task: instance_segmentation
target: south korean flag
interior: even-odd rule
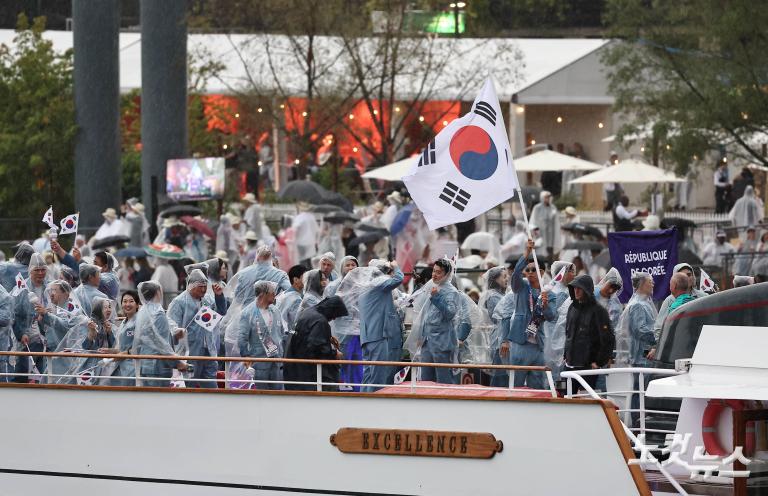
[[[23,292],[28,291],[28,287],[24,278],[20,272],[15,276],[15,285],[11,293],[11,296],[17,296]]]
[[[404,183],[417,206],[422,211],[430,229],[435,229],[474,218],[512,197],[519,184],[513,164],[508,138],[497,96],[490,77],[473,103],[471,112],[451,122],[428,145],[403,178]]]
[[[215,328],[218,322],[224,317],[208,307],[204,305],[202,306],[193,319],[195,323],[207,330],[211,330]]]

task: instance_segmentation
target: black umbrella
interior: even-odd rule
[[[320,205],[316,205],[312,206],[311,211],[317,213],[323,213],[323,214],[336,212],[340,212],[344,209],[336,205],[326,204],[322,204]]]
[[[542,189],[537,187],[531,186],[522,186],[521,190],[524,202],[528,207],[540,202],[540,194]],[[517,197],[517,193],[516,190],[513,200],[520,201]]]
[[[117,247],[129,242],[130,238],[124,235],[115,235],[95,240],[92,245],[92,248],[96,250],[103,249],[109,247]]]
[[[702,265],[703,262],[700,257],[690,250],[686,248],[679,247],[678,252],[678,263],[686,263],[692,265]]]
[[[326,196],[329,192],[323,187],[315,182],[303,180],[295,180],[287,183],[278,193],[278,197],[285,200],[302,201],[314,204],[336,203],[326,201]]]
[[[354,210],[352,202],[347,198],[339,193],[333,192],[327,192],[324,198],[324,203],[327,203],[341,207],[344,211],[351,212]]]
[[[389,230],[383,227],[371,224],[364,222],[360,222],[354,226],[355,230],[366,232],[366,233],[371,232],[376,232],[381,233],[385,236],[389,235]]]
[[[576,240],[565,245],[563,249],[572,250],[577,250],[602,251],[604,247],[604,244],[594,241],[580,240]]]
[[[361,244],[365,244],[374,243],[380,240],[386,236],[386,234],[379,232],[369,232],[354,238],[349,241],[349,245],[356,246]]]
[[[129,257],[132,258],[146,258],[147,254],[144,248],[138,247],[129,247],[118,250],[115,254],[116,257],[121,258]]]
[[[593,258],[593,263],[597,264],[597,265],[606,269],[610,269],[612,266],[610,254],[609,250],[605,249],[604,251],[597,256]]]
[[[335,211],[323,217],[323,221],[334,224],[341,224],[347,222],[355,222],[359,220],[359,217],[351,213],[343,211]]]
[[[195,206],[190,205],[178,204],[169,207],[163,210],[159,213],[159,217],[164,218],[172,216],[196,216],[202,214],[202,210]]]
[[[591,236],[595,237],[598,240],[603,240],[605,237],[603,233],[596,227],[581,223],[570,223],[563,226],[562,227],[563,230],[577,234]]]

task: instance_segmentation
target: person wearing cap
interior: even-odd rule
[[[28,276],[28,267],[31,257],[35,252],[34,248],[27,242],[21,242],[16,247],[16,252],[12,261],[0,262],[0,284],[9,292],[15,288],[16,284],[15,278],[19,273],[25,280]]]
[[[281,358],[284,354],[284,332],[283,321],[279,309],[274,305],[277,288],[277,283],[269,281],[259,281],[254,284],[254,300],[243,308],[239,321],[238,334],[238,345],[240,356],[258,358]],[[277,383],[283,380],[282,364],[278,362],[247,362],[245,366],[253,369],[254,381],[277,381],[266,383],[255,383],[253,388],[267,390],[282,390],[284,385]]]
[[[215,301],[206,297],[209,283],[208,277],[199,269],[193,269],[187,279],[187,289],[174,298],[168,306],[167,315],[178,327],[186,329],[186,335],[190,356],[217,356],[219,347],[220,335],[218,325],[212,329],[205,329],[194,319],[201,308],[205,306],[222,315],[226,313],[226,303],[223,293],[223,289],[219,286],[214,287]],[[191,387],[210,388],[216,388],[215,378],[218,367],[217,362],[212,361],[193,362],[193,375],[187,385]]]
[[[90,243],[92,245],[94,241],[117,235],[122,235],[123,227],[122,221],[119,220],[115,208],[107,208],[102,214],[104,222],[92,237]]]
[[[559,248],[561,244],[559,214],[558,210],[552,202],[552,193],[543,190],[540,194],[540,202],[535,205],[532,210],[530,219],[530,223],[539,227],[543,243],[543,247],[546,251],[546,255],[551,259],[555,252],[555,248]]]
[[[400,318],[396,310],[392,296],[392,292],[402,283],[404,276],[396,261],[388,262],[381,260],[371,261],[371,266],[377,269],[377,274],[387,276],[376,278],[377,283],[359,295],[358,308],[360,323],[360,340],[362,349],[363,361],[397,361],[401,359],[403,345]],[[363,377],[363,384],[394,384],[395,367],[383,366],[364,366]],[[362,391],[373,392],[381,387],[365,386]]]
[[[396,217],[403,203],[402,197],[398,191],[392,191],[386,198],[389,205],[381,216],[380,220],[384,227],[390,229],[392,224]]]
[[[261,212],[261,208],[254,194],[252,193],[247,193],[242,197],[242,202],[248,205],[243,215],[244,218],[249,230],[250,231],[254,232],[257,239],[262,239],[262,225],[263,221]]]
[[[45,289],[47,282],[47,266],[41,254],[33,253],[30,258],[29,265],[29,276],[25,281],[28,291],[22,291],[14,297],[14,319],[12,327],[20,351],[45,352],[45,343],[44,332],[41,328],[36,308],[38,304],[44,306],[48,306],[48,295]],[[30,373],[29,360],[24,358],[17,358],[16,362],[15,373],[20,374]],[[44,372],[45,366],[45,357],[35,357],[34,362],[40,373]],[[25,376],[17,376],[15,381],[26,383],[29,379]]]
[[[711,241],[704,246],[701,257],[704,265],[719,266],[723,264],[723,255],[734,254],[736,250],[731,243],[727,241],[727,237],[725,231],[719,229],[716,234],[715,241]]]
[[[139,247],[145,246],[149,241],[149,224],[144,214],[145,208],[143,204],[136,201],[127,203],[127,210],[125,216],[125,221],[128,225],[129,236],[130,240],[130,246]]]
[[[241,261],[239,271],[253,264],[256,258],[257,249],[260,244],[257,234],[252,229],[246,232],[244,239],[246,243],[245,254],[241,257]]]
[[[317,240],[319,232],[319,228],[314,215],[309,210],[310,206],[308,203],[300,201],[297,205],[298,214],[293,219],[291,227],[293,228],[295,235],[295,241],[299,263],[305,265],[308,269],[311,268],[311,259],[317,254]]]

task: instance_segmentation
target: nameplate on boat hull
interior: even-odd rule
[[[439,457],[491,459],[497,453],[503,451],[503,443],[489,433],[418,430],[342,428],[330,437],[330,443],[344,453]]]

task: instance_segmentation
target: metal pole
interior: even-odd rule
[[[316,364],[316,390],[318,391],[322,391],[322,365],[320,364]]]
[[[528,220],[527,213],[525,205],[523,198],[521,189],[517,189],[517,193],[521,206],[522,211],[523,219],[526,225],[526,229],[529,239],[532,239],[531,234],[530,225]],[[541,279],[540,271],[535,248],[532,251],[533,258],[536,271],[536,275],[539,282],[540,289],[543,290],[543,285]]]
[[[638,388],[639,392],[640,426],[642,435],[645,435],[646,422],[645,415],[645,402],[644,379],[644,373],[640,372],[639,375],[639,386]]]

